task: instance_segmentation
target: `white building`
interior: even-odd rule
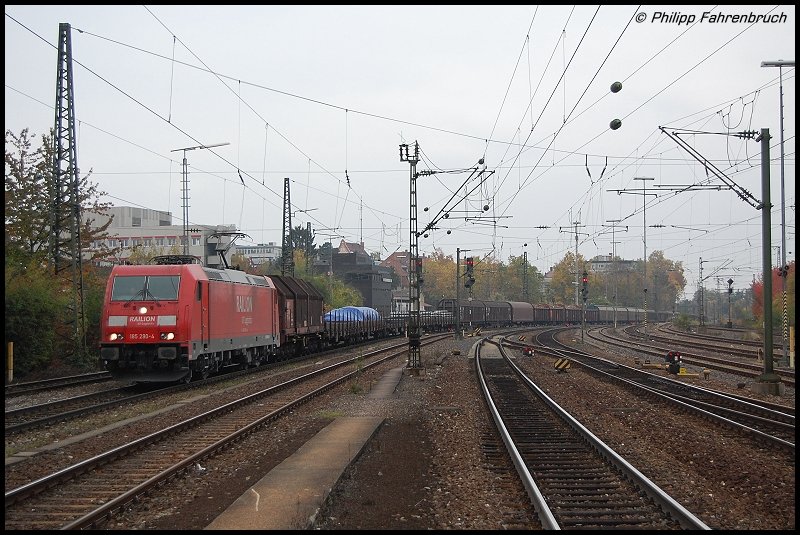
[[[268,261],[274,261],[281,258],[282,252],[282,246],[277,245],[273,242],[269,242],[268,244],[248,245],[236,245],[236,254],[244,256],[248,258],[252,266],[257,266]]]
[[[124,263],[136,249],[141,248],[156,255],[171,254],[184,254],[183,225],[172,225],[172,213],[142,208],[124,206],[109,208],[109,216],[113,219],[107,230],[109,237],[104,244],[109,248],[121,248],[113,263]],[[203,265],[211,267],[224,267],[218,253],[230,244],[231,237],[217,233],[236,232],[236,225],[193,225],[187,229],[188,254],[201,259]],[[91,215],[95,219],[94,226],[99,227],[106,223],[109,217],[96,214]],[[229,264],[235,251],[229,250],[225,255]],[[91,248],[99,248],[100,243],[91,243]]]

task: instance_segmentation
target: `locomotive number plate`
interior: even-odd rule
[[[156,339],[155,334],[151,333],[133,333],[129,335],[131,340],[154,340]]]

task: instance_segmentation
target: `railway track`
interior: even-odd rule
[[[737,339],[726,338],[721,336],[715,336],[708,334],[698,334],[677,329],[671,324],[662,324],[658,326],[658,331],[664,333],[668,336],[679,336],[682,338],[695,340],[719,342],[719,347],[734,346],[749,348],[754,350],[753,357],[758,348],[764,348],[763,341],[749,339],[751,340],[741,338]],[[776,353],[782,350],[782,346],[781,342],[773,342],[773,349]],[[746,334],[743,332],[739,332],[741,336]]]
[[[5,397],[7,398],[24,394],[28,394],[60,388],[103,382],[112,380],[110,373],[104,371],[84,374],[33,381],[9,384],[5,386]]]
[[[131,394],[138,389],[134,386],[116,388],[75,396],[50,402],[42,403],[5,411],[4,416],[5,437],[26,431],[41,428],[54,423],[63,422],[105,409],[118,406],[150,396],[151,392]]]
[[[734,360],[730,357],[720,357],[681,350],[682,359],[684,363],[714,370],[718,370],[741,375],[750,378],[755,378],[763,374],[763,364],[752,362],[746,357],[742,360]],[[633,349],[649,358],[653,358],[658,362],[662,362],[667,351],[675,349],[675,340],[663,339],[670,345],[660,346],[653,344],[650,340],[634,341],[620,338],[612,334],[610,328],[588,329],[586,336],[599,342],[623,348]],[[784,368],[773,370],[786,385],[795,387],[794,370]],[[718,352],[728,351],[711,344],[711,350]],[[698,344],[693,343],[693,347],[699,347]]]
[[[266,426],[316,396],[358,375],[364,370],[379,365],[400,355],[408,355],[403,343],[401,348],[395,347],[376,350],[336,363],[253,393],[204,413],[177,423],[166,429],[131,441],[126,444],[7,491],[5,495],[6,512],[5,529],[80,529],[98,526],[147,491],[193,468],[201,461]],[[422,345],[433,343],[452,335],[442,335],[423,340]]]
[[[576,363],[592,373],[635,389],[637,393],[667,401],[681,410],[698,414],[718,425],[735,430],[771,446],[777,446],[793,453],[795,449],[795,421],[794,408],[772,403],[727,394],[685,383],[667,376],[628,366],[570,348],[556,340],[557,329],[550,329],[537,334],[535,345],[542,353],[569,359],[571,363]],[[520,346],[511,340],[505,343]]]
[[[42,428],[57,423],[62,423],[94,413],[133,403],[141,403],[149,398],[167,395],[191,389],[198,389],[224,381],[228,381],[250,374],[255,374],[270,370],[285,363],[283,360],[266,365],[244,369],[236,366],[221,374],[187,383],[171,384],[128,384],[122,387],[25,406],[5,411],[5,436],[15,435],[23,432]],[[88,376],[75,376],[78,382],[72,382],[70,377],[39,381],[35,390],[20,391],[19,395],[85,384],[96,374],[88,374]],[[341,348],[337,348],[317,353],[313,353],[293,359],[292,363],[301,363],[310,359],[318,359],[337,352]]]
[[[519,370],[506,355],[500,344],[488,350],[488,338],[480,345],[474,362],[480,385],[504,442],[526,488],[544,529],[709,529],[707,526],[608,447],[548,397]]]
[[[737,341],[698,336],[688,337],[683,333],[675,331],[670,332],[658,331],[663,333],[663,335],[659,335],[651,331],[645,332],[640,331],[638,326],[629,326],[624,329],[625,334],[629,336],[633,339],[636,339],[673,345],[678,344],[691,347],[697,349],[702,349],[719,353],[726,353],[743,359],[756,360],[759,346],[751,344],[743,344]]]

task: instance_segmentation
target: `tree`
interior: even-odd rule
[[[456,293],[455,288],[456,281],[455,262],[453,256],[449,255],[444,255],[441,249],[436,249],[428,256],[423,258],[423,283],[420,291],[425,298],[426,303],[436,305],[443,298],[454,298]],[[463,296],[463,277],[461,278]]]
[[[17,359],[15,367],[22,372],[52,367],[62,354],[71,354],[71,365],[89,367],[97,361],[91,355],[74,355],[74,337],[64,318],[71,316],[66,310],[74,305],[72,281],[56,275],[48,252],[54,211],[55,181],[53,177],[54,132],[41,136],[41,146],[33,149],[33,136],[26,128],[18,135],[6,130],[5,179],[6,340],[15,342]],[[79,180],[78,195],[82,216],[79,227],[82,259],[82,290],[85,333],[78,334],[85,339],[87,348],[96,347],[99,319],[106,278],[96,272],[91,262],[117,254],[118,250],[105,246],[111,218],[108,214],[109,203],[101,203],[98,198],[103,194],[89,179],[91,172]],[[108,217],[106,223],[93,228],[96,216]],[[62,212],[70,213],[67,206]]]
[[[673,310],[678,295],[682,294],[686,283],[681,262],[674,262],[664,257],[663,251],[656,250],[649,254],[647,268],[649,277],[648,286],[648,308],[659,311],[666,310]]]
[[[772,279],[772,300],[771,304],[773,329],[778,329],[777,333],[782,329],[783,315],[783,309],[782,284],[779,268],[773,268],[771,273]],[[788,266],[786,277],[787,303],[787,319],[789,325],[795,325],[795,263],[793,260]],[[763,324],[764,316],[764,286],[763,277],[752,284],[753,298],[752,311],[759,325]]]
[[[150,264],[153,259],[158,256],[169,255],[182,255],[182,250],[178,245],[168,246],[147,246],[139,244],[131,246],[131,251],[128,257],[125,259],[127,263],[137,265]]]
[[[54,150],[54,133],[52,129],[49,134],[41,137],[41,147],[32,150],[32,136],[26,128],[18,136],[9,130],[5,132],[6,151],[5,156],[5,207],[6,247],[13,247],[12,258],[17,258],[20,254],[24,258],[36,257],[41,261],[51,261],[47,257],[49,242],[55,185],[52,170]],[[112,220],[108,213],[111,203],[98,201],[103,194],[97,186],[89,181],[90,173],[79,179],[78,194],[82,215],[80,227],[80,236],[84,257],[89,261],[100,260],[117,254],[120,250],[107,247],[108,229]],[[95,226],[96,216],[105,216],[109,219],[104,224]]]
[[[501,263],[500,267],[501,293],[505,300],[514,301],[524,301],[524,284],[525,272],[527,272],[528,286],[528,302],[535,303],[543,301],[543,283],[544,277],[535,266],[531,266],[529,262],[526,271],[525,260],[525,256],[511,256],[507,267]]]
[[[254,270],[250,258],[245,255],[239,254],[233,254],[231,258],[231,265],[230,267],[244,271],[251,274]]]
[[[311,253],[307,256],[313,257],[317,250],[316,246],[314,244],[315,234],[307,228],[298,225],[293,228],[292,235],[292,243],[294,251],[302,251],[307,254]]]
[[[552,303],[571,304],[575,303],[576,268],[578,273],[586,270],[586,260],[579,254],[575,262],[576,256],[571,252],[567,252],[564,257],[553,269],[553,276],[550,285],[550,290]]]

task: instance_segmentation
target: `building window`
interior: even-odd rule
[[[192,237],[192,245],[195,246],[200,245],[201,243],[201,238],[199,237]]]
[[[132,217],[132,226],[135,227],[141,227],[141,217],[134,217],[136,216]]]

